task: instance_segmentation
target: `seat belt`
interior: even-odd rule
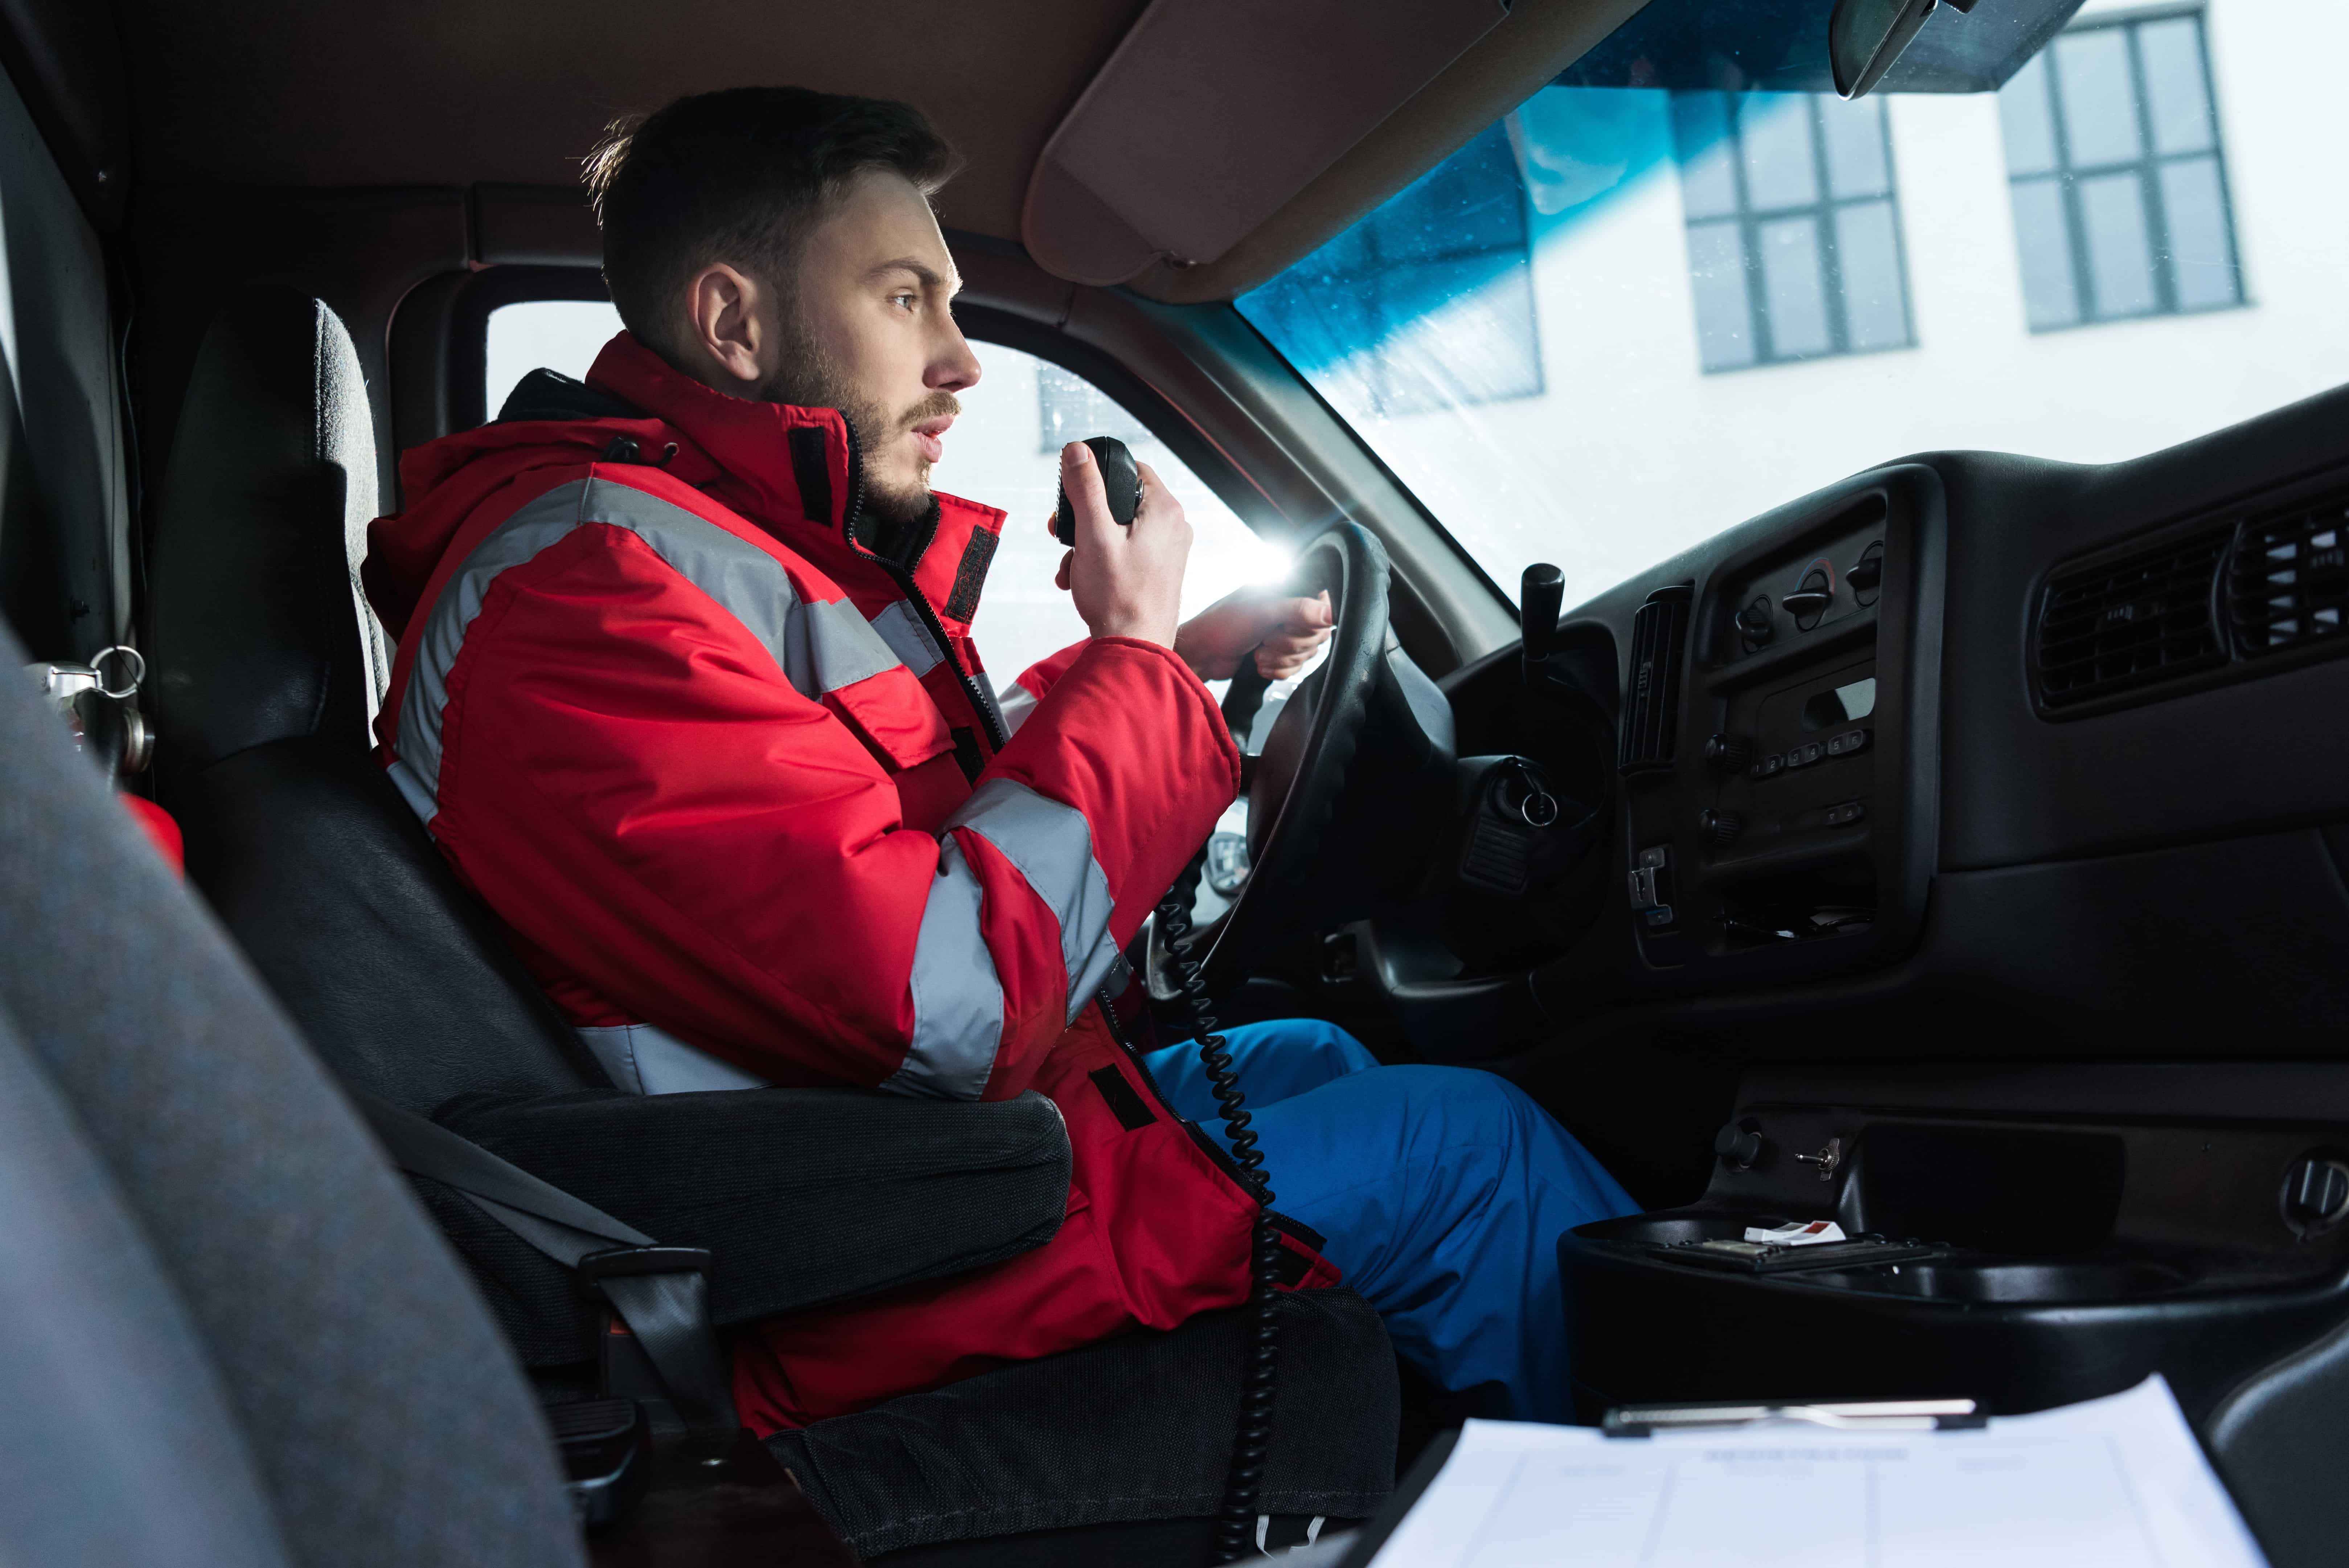
[[[617,1314],[665,1386],[678,1417],[690,1429],[733,1430],[740,1426],[732,1399],[730,1366],[709,1320],[707,1272],[712,1257],[706,1250],[667,1246],[428,1119],[365,1095],[350,1096],[398,1168],[460,1190],[524,1241],[581,1275]]]

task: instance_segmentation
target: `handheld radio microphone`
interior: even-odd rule
[[[1084,443],[1092,452],[1103,483],[1111,515],[1119,524],[1131,526],[1139,505],[1139,478],[1135,461],[1124,442],[1113,437],[1101,436],[1087,439]],[[1073,547],[1075,540],[1075,520],[1072,505],[1063,484],[1059,491],[1054,516],[1054,534],[1064,546]]]

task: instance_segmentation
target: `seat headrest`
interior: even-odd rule
[[[287,290],[255,289],[238,296],[214,318],[194,364],[159,503],[150,579],[159,772],[165,793],[212,763],[254,744],[310,735],[363,749],[385,670],[380,636],[357,584],[377,499],[372,417],[357,360],[345,324],[324,303]]]

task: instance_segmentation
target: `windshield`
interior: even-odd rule
[[[2349,11],[2317,0],[2212,0],[2206,7],[2120,7],[2092,1],[1993,92],[1830,95],[1550,85],[1347,233],[1237,304],[1509,594],[1532,560],[1561,566],[1570,606],[1720,530],[1858,470],[1924,450],[1979,447],[2085,462],[2127,459],[2349,379],[2349,211],[2336,160],[2349,119],[2332,66],[2349,47]]]

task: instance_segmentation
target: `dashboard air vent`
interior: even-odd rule
[[[1656,591],[1636,613],[1633,627],[1629,684],[1620,734],[1619,771],[1625,774],[1670,766],[1673,757],[1692,586],[1678,586]]]
[[[2042,703],[2050,709],[2156,684],[2224,661],[2226,655],[2214,618],[2215,581],[2232,531],[2222,527],[2116,559],[2059,571],[2049,583],[2036,629],[2035,659]]]
[[[2349,500],[2337,496],[2314,506],[2246,524],[2229,576],[2229,605],[2237,647],[2249,659],[2342,633],[2349,607]]]

